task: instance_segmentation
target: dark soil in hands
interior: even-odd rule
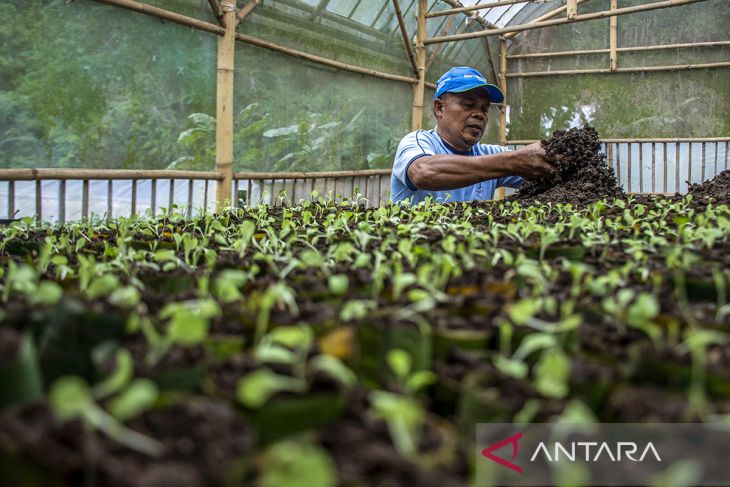
[[[699,184],[689,184],[689,194],[693,195],[696,198],[713,198],[716,204],[730,204],[730,170],[725,170],[712,179]]]
[[[540,141],[548,157],[557,159],[554,164],[558,174],[553,178],[543,178],[524,181],[518,193],[508,199],[530,203],[534,201],[560,203],[587,204],[603,199],[622,198],[626,196],[618,184],[613,169],[608,164],[605,155],[600,151],[601,145],[596,130],[590,126],[586,127],[555,131],[552,138]]]

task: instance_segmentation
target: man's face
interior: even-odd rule
[[[480,140],[486,128],[490,103],[488,95],[484,89],[476,88],[462,93],[446,93],[439,99],[434,100],[434,111],[438,121],[438,130],[441,136],[450,144],[458,150],[466,151]]]

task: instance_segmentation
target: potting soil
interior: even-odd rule
[[[601,143],[595,129],[589,126],[555,131],[552,138],[540,141],[549,158],[556,158],[554,164],[557,170],[556,176],[524,181],[520,190],[508,199],[530,203],[535,201],[561,203],[587,204],[603,199],[624,198],[626,195],[617,182],[614,170],[608,165],[605,154],[601,153]]]
[[[730,204],[730,170],[724,170],[712,179],[699,184],[689,184],[689,194],[693,195],[693,197],[702,199],[707,198],[713,198],[716,204]]]

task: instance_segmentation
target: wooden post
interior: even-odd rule
[[[505,146],[507,143],[506,120],[507,100],[507,84],[506,80],[507,76],[507,50],[506,39],[502,38],[500,40],[500,65],[499,80],[500,88],[505,96],[501,106],[500,113],[500,145]]]
[[[230,204],[231,194],[233,159],[233,89],[236,17],[236,0],[223,0],[220,5],[224,13],[225,33],[218,41],[217,81],[216,150],[216,171],[224,176],[217,182],[217,202],[220,207]]]
[[[611,16],[610,19],[610,71],[615,72],[617,68],[617,28],[618,16]],[[613,10],[617,9],[617,0],[611,0],[610,5],[610,9]]]
[[[499,80],[500,88],[504,96],[500,111],[500,122],[499,141],[500,145],[505,146],[507,145],[507,130],[506,126],[507,122],[507,84],[506,80],[507,68],[507,43],[506,39],[502,37],[500,40],[500,63]],[[501,187],[496,191],[495,199],[499,200],[505,197],[505,189]]]
[[[426,20],[425,15],[427,11],[427,0],[418,0],[417,42],[416,47],[418,78],[418,82],[414,89],[414,94],[412,116],[412,131],[421,129],[423,116],[425,90],[426,52],[424,41],[426,34]]]
[[[566,6],[567,6],[566,10],[567,18],[571,20],[575,18],[577,15],[577,0],[567,0]]]

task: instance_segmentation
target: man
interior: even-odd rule
[[[497,187],[519,188],[523,178],[535,178],[554,175],[554,168],[545,158],[545,153],[538,142],[513,151],[497,145],[478,144],[486,128],[490,103],[502,103],[504,98],[500,89],[488,83],[477,70],[467,67],[454,67],[444,74],[438,81],[433,104],[434,113],[437,119],[436,130],[420,130],[410,133],[402,139],[397,150],[391,178],[391,193],[394,202],[409,200],[414,204],[422,201],[431,194],[436,202],[484,200],[492,198]]]

